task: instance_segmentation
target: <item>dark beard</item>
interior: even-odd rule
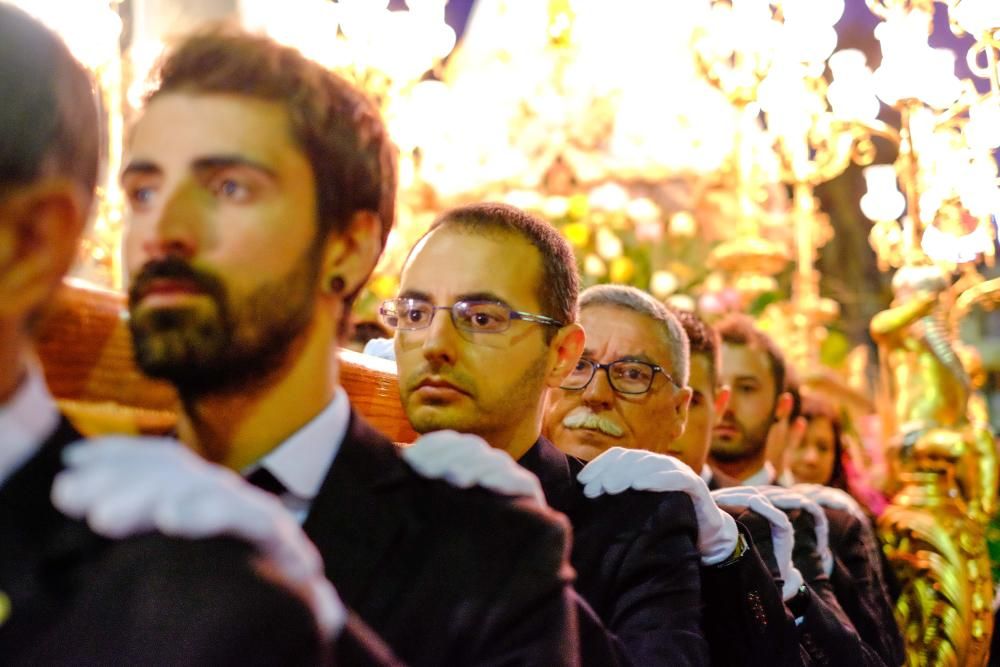
[[[307,251],[285,276],[264,284],[239,303],[233,303],[221,281],[214,275],[195,269],[183,260],[171,258],[149,262],[136,277],[129,292],[131,316],[129,323],[137,365],[148,375],[171,382],[185,401],[211,395],[234,393],[266,384],[284,365],[291,347],[311,322],[314,314],[316,283],[319,267],[315,253]],[[173,278],[191,282],[208,297],[212,308],[181,308],[144,311],[136,308],[151,281],[159,278]]]
[[[710,446],[710,456],[714,459],[725,462],[737,462],[753,458],[759,455],[766,445],[767,434],[771,421],[765,425],[763,434],[750,432],[746,429],[741,427],[741,449],[737,451],[724,447]]]

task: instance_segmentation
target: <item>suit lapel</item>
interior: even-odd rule
[[[411,472],[392,444],[352,411],[348,432],[303,525],[305,530],[323,555],[329,577],[337,586],[345,600],[370,600],[369,592],[376,577],[387,573],[382,567],[385,559],[406,536],[416,530],[418,524],[409,496],[406,481],[411,478]],[[391,605],[393,600],[379,601]]]
[[[66,446],[82,437],[66,419],[62,418],[57,429],[42,446],[37,453],[0,488],[0,530],[16,530],[41,550],[52,555],[79,547],[81,536],[85,534],[94,537],[90,531],[66,531],[62,525],[70,521],[51,505],[50,492],[54,478],[63,467],[61,458],[63,450]]]

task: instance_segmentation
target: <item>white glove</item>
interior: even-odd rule
[[[787,601],[796,595],[803,584],[803,577],[793,563],[794,530],[786,514],[772,504],[770,500],[758,491],[757,487],[740,486],[721,489],[711,492],[713,499],[720,504],[751,509],[764,517],[770,524],[773,549],[783,584],[782,591],[783,600]]]
[[[829,576],[832,572],[834,563],[833,556],[829,546],[829,526],[827,517],[821,506],[807,497],[790,489],[774,486],[763,486],[757,488],[777,507],[783,509],[799,509],[809,512],[814,518],[817,549],[821,558],[824,573]]]
[[[373,338],[366,343],[363,349],[363,354],[372,356],[391,361],[395,361],[394,338]]]
[[[584,494],[591,499],[604,494],[616,494],[629,489],[660,492],[675,491],[686,493],[692,499],[698,525],[698,545],[703,565],[715,565],[729,558],[736,549],[739,533],[734,519],[716,505],[705,482],[686,465],[675,458],[642,450],[614,447],[605,451],[586,465],[576,479],[584,485]]]
[[[402,450],[402,456],[420,475],[433,479],[442,479],[455,486],[465,488],[480,486],[504,495],[532,498],[541,507],[548,506],[540,483],[534,474],[520,466],[504,451],[493,448],[480,437],[449,430],[442,430],[426,434],[417,439],[414,444]]]
[[[324,639],[336,638],[346,622],[346,611],[331,583],[325,577],[321,555],[277,498],[249,484],[234,472],[203,460],[174,440],[159,438],[104,437],[71,445],[62,455],[67,468],[56,476],[51,492],[52,503],[67,516],[85,520],[95,532],[114,539],[153,531],[190,540],[225,535],[242,539],[254,546],[296,590],[304,592]]]
[[[858,519],[867,523],[867,518],[858,502],[849,494],[838,488],[814,484],[803,483],[792,486],[791,490],[802,494],[824,507],[846,511]]]

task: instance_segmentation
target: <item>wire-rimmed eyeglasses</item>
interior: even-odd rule
[[[672,377],[660,366],[650,363],[634,360],[618,360],[605,364],[586,359],[580,359],[572,372],[566,378],[560,388],[566,390],[581,390],[587,387],[592,381],[598,370],[604,370],[611,388],[622,394],[642,394],[648,392],[652,387],[657,372],[662,373],[675,387],[679,386]]]
[[[453,323],[457,329],[471,333],[501,333],[509,329],[513,320],[520,320],[548,326],[562,327],[562,322],[546,316],[513,310],[505,304],[490,301],[464,300],[457,301],[450,306],[436,306],[426,300],[410,298],[398,298],[384,301],[379,310],[382,319],[387,326],[395,330],[408,331],[423,329],[429,327],[437,311],[448,310]]]

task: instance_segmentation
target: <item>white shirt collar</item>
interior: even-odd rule
[[[700,473],[700,476],[706,484],[710,484],[713,478],[713,472],[710,466],[707,463],[702,466]]]
[[[0,405],[0,485],[28,460],[32,457],[58,426],[60,415],[59,411],[47,388],[41,369],[36,363],[29,362],[26,376],[13,396],[6,404]]]
[[[345,438],[350,417],[350,403],[345,391],[338,386],[332,401],[310,421],[244,473],[248,473],[261,467],[265,468],[273,475],[295,496],[305,501],[312,501],[319,492],[321,485]]]
[[[775,480],[775,470],[773,466],[769,461],[765,461],[764,465],[755,473],[743,480],[742,484],[748,486],[764,486],[773,484]]]

